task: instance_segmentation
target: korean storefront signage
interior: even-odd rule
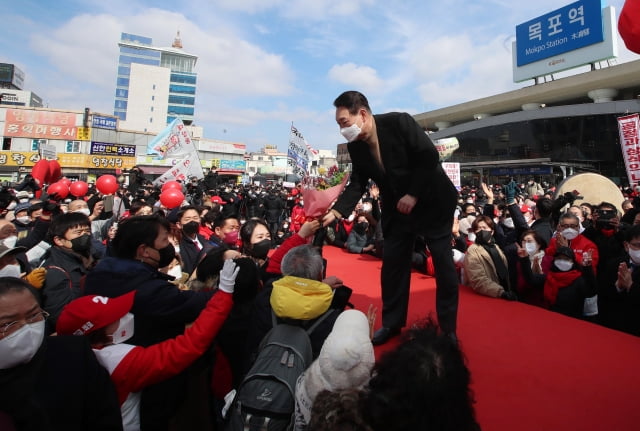
[[[135,157],[136,149],[135,145],[121,144],[114,144],[98,142],[91,142],[90,150],[90,154],[95,155],[123,156],[126,157]]]
[[[76,125],[76,113],[45,111],[21,109],[6,109],[4,137],[24,137],[40,139],[64,139],[74,140],[78,138],[78,128]]]

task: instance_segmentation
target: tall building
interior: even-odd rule
[[[114,105],[114,115],[121,119],[120,124],[121,129],[137,130],[148,132],[158,132],[177,117],[187,125],[193,124],[197,75],[193,70],[197,60],[197,56],[183,52],[179,31],[171,47],[154,47],[151,38],[125,33],[121,33],[119,62]]]

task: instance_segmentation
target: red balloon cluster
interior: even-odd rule
[[[172,209],[180,206],[184,200],[185,197],[181,190],[182,189],[171,188],[167,188],[162,191],[159,198],[162,205],[168,209]]]
[[[110,195],[115,193],[118,189],[119,185],[115,176],[111,175],[101,175],[96,181],[96,187],[99,192],[105,195]]]
[[[169,189],[175,189],[179,191],[182,191],[182,185],[177,181],[171,180],[173,181],[168,181],[162,185],[161,191],[164,192]]]

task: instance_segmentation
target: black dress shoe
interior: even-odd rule
[[[390,339],[400,334],[401,331],[400,328],[392,328],[382,327],[375,332],[372,341],[372,345],[380,345],[386,343]]]

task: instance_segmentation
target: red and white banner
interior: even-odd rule
[[[184,184],[194,177],[198,179],[203,179],[204,177],[203,171],[197,153],[193,153],[179,161],[162,175],[152,182],[156,186],[160,186],[168,181],[180,181]]]
[[[640,181],[640,147],[639,140],[640,118],[639,114],[634,114],[628,116],[618,117],[618,122],[621,148],[630,186],[636,186]]]

